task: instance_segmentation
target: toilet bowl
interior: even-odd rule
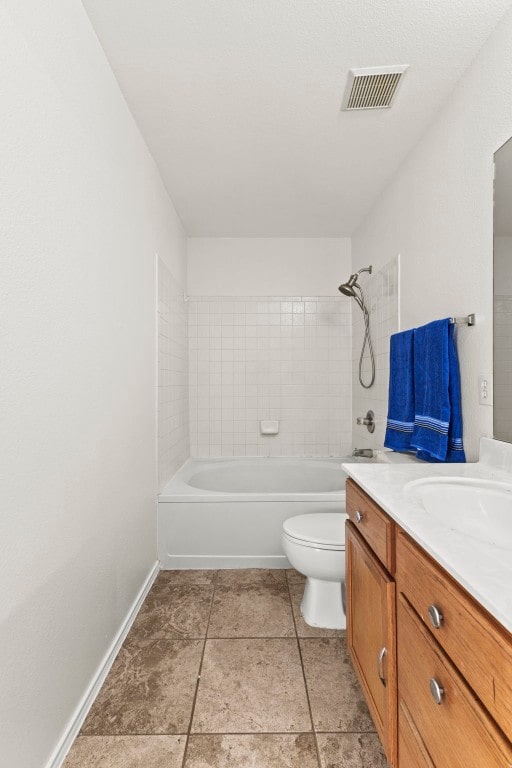
[[[291,565],[298,571],[307,577],[303,598],[301,604],[301,613],[306,623],[311,626],[333,629],[345,629],[346,623],[344,600],[345,578],[345,522],[348,516],[343,513],[312,513],[289,518],[283,522],[282,541],[284,551]]]

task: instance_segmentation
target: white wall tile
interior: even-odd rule
[[[351,450],[351,318],[349,302],[342,297],[301,296],[216,298],[195,296],[189,303],[190,407],[191,449],[194,456],[309,456],[344,456]],[[258,421],[274,417],[280,421],[279,436],[260,436]],[[213,372],[212,365],[222,366]],[[207,420],[204,411],[211,415]]]
[[[189,439],[189,397],[192,397],[192,386],[189,393],[189,364],[191,370],[190,383],[193,383],[194,398],[198,388],[196,384],[200,365],[194,344],[189,349],[188,326],[192,329],[190,334],[193,341],[197,342],[200,331],[204,328],[208,331],[208,325],[203,326],[196,321],[204,316],[197,313],[197,305],[191,301],[192,306],[187,309],[182,288],[175,279],[163,261],[159,258],[158,263],[158,466],[159,490],[163,487],[188,457],[190,452]],[[194,440],[200,433],[200,427],[194,427]],[[194,423],[197,423],[197,410],[194,414]],[[207,407],[200,416],[209,412]]]

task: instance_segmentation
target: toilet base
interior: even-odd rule
[[[320,580],[308,577],[306,583],[303,597],[300,608],[305,622],[312,627],[331,629],[346,629],[346,620],[343,597],[342,582]]]

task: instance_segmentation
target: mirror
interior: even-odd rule
[[[494,438],[512,443],[512,138],[495,153],[494,210],[494,280],[493,303],[494,325],[494,401]]]

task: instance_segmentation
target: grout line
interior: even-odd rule
[[[148,645],[154,642],[164,641],[169,642],[173,641],[202,640],[227,640],[225,641],[238,640],[293,640],[297,637],[302,640],[339,640],[344,636],[330,635],[301,635],[297,634],[289,635],[255,635],[243,636],[239,635],[233,636],[205,636],[204,634],[198,635],[183,635],[181,634],[168,637],[162,637],[148,643]]]
[[[363,730],[360,729],[356,730],[346,730],[342,731],[338,730],[319,730],[315,733],[322,734],[354,734],[358,735],[363,734],[377,734],[377,730]]]
[[[188,748],[197,698],[201,677],[204,658],[207,639],[208,639],[208,632],[212,611],[218,577],[218,570],[216,570],[213,582],[213,586],[208,617],[204,638],[202,651],[192,706],[186,740],[182,763],[182,768],[185,768],[188,752]]]
[[[301,646],[300,645],[300,639],[298,635],[295,617],[294,613],[289,578],[287,573],[286,578],[288,589],[289,598],[293,621],[295,629],[295,637],[297,644],[302,671],[305,689],[311,724],[311,730],[313,734],[317,759],[318,768],[322,768],[321,760],[317,736],[314,724],[312,709],[307,683]]]
[[[80,734],[79,738],[82,740],[99,738],[120,739],[130,736],[135,738],[139,737],[144,738],[155,736],[168,736],[174,738],[182,738],[187,739],[189,735],[206,737],[223,735],[230,736],[256,736],[277,735],[292,736],[300,734],[311,735],[346,734],[363,735],[378,735],[376,730],[337,730],[333,729],[316,731],[313,729],[309,731],[304,730],[296,731],[200,731],[192,733],[173,733],[166,731],[157,732],[153,731],[149,732],[125,733],[94,733]]]
[[[314,731],[313,729],[309,731],[302,730],[295,731],[205,731],[190,733],[190,735],[197,736],[205,736],[205,737],[218,735],[239,736],[245,736],[286,735],[291,736],[299,734],[313,735],[314,733],[323,734],[377,734],[376,730],[336,730],[335,729]],[[80,735],[80,739],[90,739],[106,737],[113,738],[140,737],[144,738],[154,736],[159,736],[182,737],[187,738],[189,734],[187,732],[183,733],[157,732],[152,731],[148,732],[105,734],[102,733],[96,734],[91,733]]]
[[[295,633],[294,635],[286,635],[268,636],[266,635],[262,636],[258,635],[242,636],[209,636],[205,639],[214,641],[222,640],[228,641],[245,640],[243,641],[252,640],[294,640],[296,637]]]
[[[296,736],[302,734],[309,735],[313,735],[312,731],[299,730],[301,731],[237,731],[233,732],[229,731],[213,731],[195,732],[191,735],[195,737],[200,736],[204,737],[215,736],[265,736],[269,735],[288,736]]]
[[[277,735],[292,736],[301,734],[310,735],[314,735],[315,731],[311,730],[309,731],[302,730],[298,731],[210,731],[202,731],[189,734],[194,737],[199,736],[207,737],[210,736],[256,736]],[[360,735],[373,734],[377,735],[377,731],[345,730],[347,731],[331,730],[322,730],[315,732],[321,735],[332,734],[351,734]],[[128,735],[141,736],[163,735],[178,736],[185,736],[188,734],[171,734],[165,733],[161,734],[150,733],[146,734],[123,734],[122,736]]]
[[[179,737],[187,738],[187,733],[171,733],[167,731],[160,731],[158,732],[153,731],[149,732],[144,732],[114,733],[116,734],[108,733],[91,733],[80,735],[80,739],[108,738],[111,739],[122,739],[128,737],[138,738],[137,737],[145,738],[153,736],[168,736],[174,738],[181,738]]]

